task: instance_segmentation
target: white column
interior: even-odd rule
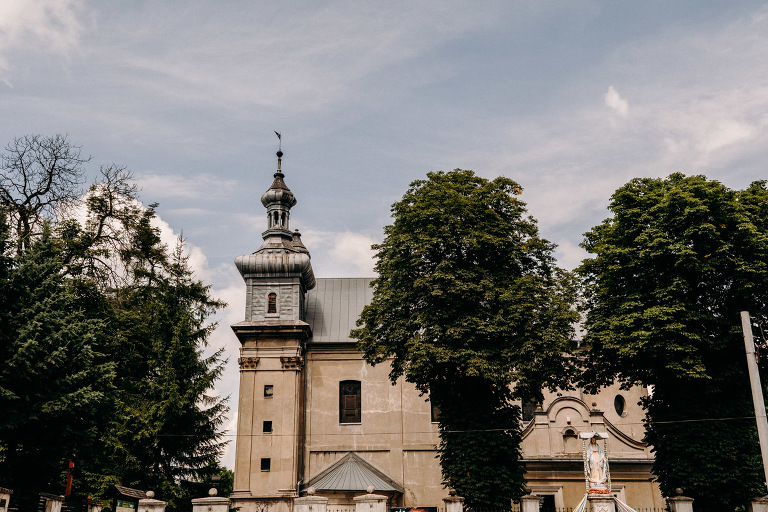
[[[7,512],[9,507],[10,499],[12,492],[12,490],[0,487],[0,512]]]
[[[445,512],[463,512],[463,506],[464,498],[457,496],[454,490],[450,490],[449,497],[443,499],[444,504],[445,508]]]
[[[319,496],[313,496],[311,495],[294,499],[294,512],[326,512],[327,508],[328,498]]]
[[[529,494],[521,497],[521,508],[522,512],[538,512],[540,508],[541,497],[535,495]]]
[[[383,495],[373,494],[372,488],[368,494],[355,497],[353,499],[355,503],[355,512],[387,512],[387,505],[388,497]]]
[[[750,512],[768,512],[768,496],[758,498],[752,501],[748,510]]]
[[[676,489],[676,496],[671,497],[667,499],[671,512],[693,512],[693,498],[687,497],[682,495],[683,491],[680,489]]]
[[[146,494],[147,498],[139,500],[138,504],[138,508],[137,512],[164,512],[168,502],[154,499],[155,493],[152,491],[148,491]]]
[[[229,510],[230,500],[225,497],[217,497],[217,490],[213,488],[209,490],[209,497],[203,498],[192,499],[192,512],[228,512]]]

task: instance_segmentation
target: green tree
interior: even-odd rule
[[[765,492],[753,416],[739,312],[747,309],[764,320],[768,298],[768,239],[765,182],[755,183],[745,191],[735,191],[704,177],[673,174],[666,179],[634,179],[614,193],[610,206],[613,216],[588,232],[582,246],[595,256],[583,262],[579,270],[584,277],[587,295],[586,334],[584,341],[590,346],[583,376],[585,385],[593,390],[616,379],[625,384],[653,385],[653,393],[642,403],[646,409],[646,440],[655,447],[654,472],[665,495],[671,495],[678,486],[695,499],[729,511]]]
[[[539,236],[537,226],[518,197],[522,190],[516,182],[502,177],[490,181],[476,176],[472,171],[458,170],[428,174],[427,179],[413,182],[403,198],[392,206],[393,224],[385,227],[385,240],[378,245],[373,300],[363,311],[353,335],[369,364],[391,363],[391,381],[403,376],[439,407],[440,447],[439,452],[444,484],[455,488],[471,507],[506,506],[524,493],[524,471],[520,459],[520,409],[512,400],[542,399],[542,387],[567,387],[573,361],[566,355],[572,350],[575,292],[573,277],[554,266],[553,245]]]
[[[151,489],[168,501],[171,509],[184,508],[187,498],[181,482],[186,479],[197,481],[211,476],[223,448],[221,427],[227,410],[226,400],[211,394],[214,384],[223,371],[222,348],[206,355],[207,339],[215,326],[205,320],[224,304],[210,297],[210,287],[193,278],[181,240],[170,254],[160,240],[158,230],[151,225],[155,215],[152,207],[145,211],[132,234],[133,243],[122,254],[131,275],[131,284],[114,291],[112,298],[114,335],[108,348],[118,365],[117,384],[118,390],[116,420],[107,434],[110,463],[90,477],[102,491],[117,480],[127,485]]]
[[[0,417],[0,481],[14,489],[16,502],[32,508],[36,505],[37,492],[63,492],[62,477],[69,459],[98,452],[100,447],[100,424],[111,408],[115,364],[103,352],[107,335],[104,321],[91,315],[87,308],[92,299],[88,287],[76,286],[65,276],[61,247],[45,225],[40,237],[30,243],[22,254],[12,259],[3,253],[0,272],[3,306],[3,318],[0,333]],[[7,223],[2,218],[0,234],[0,250],[8,251]]]
[[[156,204],[146,208],[138,201],[130,173],[119,167],[101,168],[98,180],[84,194],[79,185],[85,182],[80,149],[63,137],[26,136],[9,145],[0,165],[0,292],[3,311],[0,326],[0,448],[0,481],[16,489],[15,499],[42,491],[63,492],[67,461],[75,456],[75,493],[104,498],[108,486],[117,483],[155,490],[158,496],[169,499],[171,509],[179,509],[185,492],[184,479],[199,480],[213,474],[223,445],[221,429],[227,402],[212,394],[213,385],[223,369],[222,352],[206,347],[213,326],[206,320],[223,304],[211,297],[209,287],[193,277],[180,242],[172,252],[161,241],[154,225]]]

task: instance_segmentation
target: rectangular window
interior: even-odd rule
[[[522,406],[521,411],[521,415],[523,423],[526,423],[533,420],[535,411],[541,404],[535,401],[526,401]]]
[[[272,433],[272,421],[264,421],[263,424],[263,433]]]
[[[269,458],[261,458],[261,471],[266,471],[266,472],[270,471],[271,467],[271,459]]]
[[[361,423],[361,385],[360,381],[341,381],[339,387],[339,423]]]
[[[264,397],[267,398],[272,398],[273,396],[273,385],[264,385]]]
[[[438,406],[433,402],[430,399],[430,404],[431,422],[434,423],[438,422],[440,418],[440,410]]]

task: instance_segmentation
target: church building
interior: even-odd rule
[[[233,506],[245,512],[287,512],[293,510],[293,500],[311,493],[329,498],[329,511],[353,511],[353,499],[370,489],[389,498],[389,508],[440,508],[449,491],[443,487],[436,447],[439,441],[436,413],[427,398],[402,378],[392,385],[387,364],[367,365],[349,334],[364,306],[372,300],[371,278],[315,278],[308,249],[303,245],[299,231],[290,229],[290,213],[297,200],[286,184],[281,169],[282,151],[278,151],[277,169],[271,186],[261,197],[267,220],[261,246],[253,253],[237,257],[235,263],[246,284],[245,320],[231,326],[240,341],[240,379]],[[522,447],[529,491],[542,497],[546,509],[574,507],[586,493],[582,433],[607,433],[611,491],[634,508],[665,506],[650,471],[653,458],[650,447],[643,443],[643,412],[638,403],[646,388],[620,390],[617,385],[590,396],[579,390],[547,395],[543,404],[523,404],[524,421]]]

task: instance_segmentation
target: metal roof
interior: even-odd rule
[[[380,492],[391,492],[404,493],[404,488],[372,465],[353,452],[349,452],[340,459],[307,483],[307,487],[313,487],[318,491],[364,491],[371,487]]]
[[[315,343],[356,342],[349,335],[350,330],[356,328],[355,324],[364,306],[371,302],[373,293],[370,283],[373,278],[318,278],[314,289],[310,290],[307,295],[307,315],[306,320],[312,328],[312,337],[310,341]]]
[[[122,486],[118,485],[114,485],[113,489],[120,495],[134,498],[145,499],[147,498],[146,491]]]

